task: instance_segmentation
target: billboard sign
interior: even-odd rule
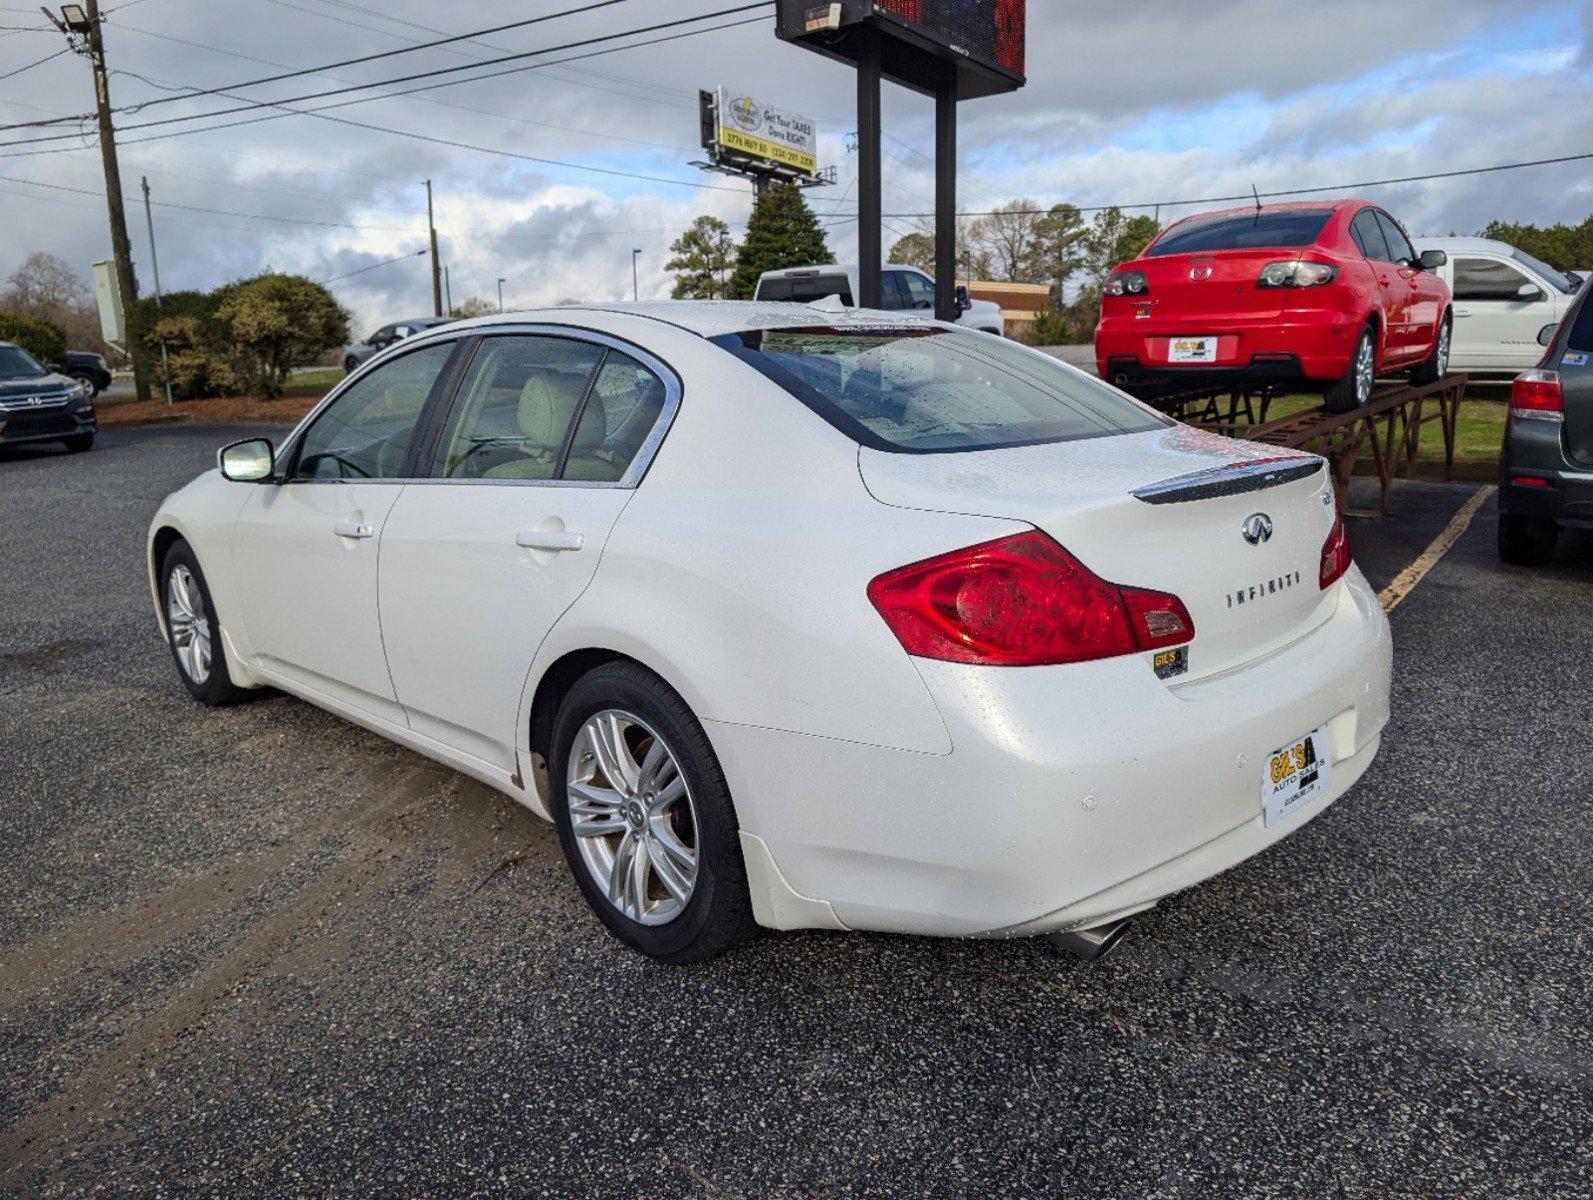
[[[743,92],[720,88],[716,96],[716,108],[713,132],[715,147],[733,157],[775,162],[801,176],[816,177],[819,170],[816,128],[813,119],[782,109]]]
[[[1026,5],[1023,0],[876,0],[876,11],[922,33],[937,45],[944,46],[954,54],[970,58],[1018,76],[1025,73]]]

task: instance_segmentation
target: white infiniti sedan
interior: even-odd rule
[[[149,563],[160,622],[188,691],[213,706],[269,684],[489,783],[554,823],[578,886],[608,929],[640,951],[676,963],[706,958],[769,926],[997,937],[1046,933],[1086,956],[1110,948],[1128,917],[1255,854],[1304,824],[1352,787],[1375,757],[1388,716],[1391,650],[1387,619],[1350,556],[1324,462],[1181,427],[1096,380],[1032,350],[903,314],[768,304],[667,303],[513,313],[416,335],[356,371],[280,444],[246,440],[161,505],[150,530]]]

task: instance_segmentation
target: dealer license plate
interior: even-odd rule
[[[1185,337],[1170,339],[1168,362],[1173,363],[1213,363],[1217,361],[1218,353],[1218,337]]]
[[[1330,785],[1331,753],[1328,730],[1324,726],[1269,754],[1263,769],[1262,797],[1266,826],[1271,826],[1290,817],[1297,811],[1326,793]]]

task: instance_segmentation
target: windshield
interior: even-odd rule
[[[1148,257],[1255,248],[1305,247],[1316,242],[1332,213],[1332,209],[1265,211],[1191,218],[1172,227],[1144,253]]]
[[[14,346],[0,346],[0,379],[28,379],[44,377],[50,373],[22,348]]]
[[[1147,431],[1164,427],[1169,422],[1116,391],[1037,352],[1028,351],[985,334],[928,327],[915,328],[815,326],[810,328],[755,330],[713,338],[713,342],[759,370],[843,432],[867,447],[894,452],[937,453],[996,449]]]
[[[1512,255],[1516,260],[1535,272],[1563,294],[1571,294],[1578,290],[1578,285],[1561,272],[1519,249],[1512,249]]]

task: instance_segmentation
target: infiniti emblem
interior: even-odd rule
[[[1269,541],[1273,535],[1274,529],[1272,519],[1266,513],[1256,513],[1247,518],[1242,526],[1242,533],[1245,540],[1254,547]]]

